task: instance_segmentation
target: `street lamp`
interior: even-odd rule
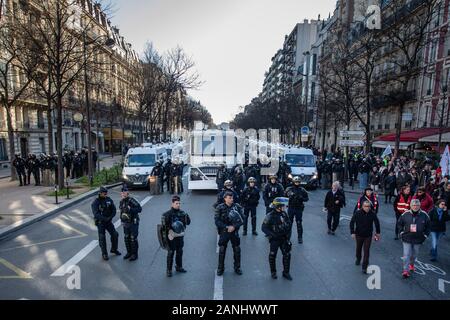
[[[85,91],[86,109],[88,144],[88,172],[90,187],[93,183],[93,166],[92,152],[91,129],[90,104],[89,96],[88,79],[87,62],[88,64],[87,50],[87,46],[96,43],[101,38],[105,36],[100,36],[93,40],[88,43],[87,38],[87,32],[85,29],[83,32],[83,53],[84,73]],[[104,43],[105,46],[112,47],[115,45],[115,41],[111,38],[107,38]]]

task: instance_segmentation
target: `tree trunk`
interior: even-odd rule
[[[53,121],[51,105],[52,106],[51,98],[48,98],[47,101],[47,125],[48,147],[48,154],[52,154],[54,152],[53,135]]]
[[[397,113],[397,124],[395,140],[395,144],[394,157],[397,158],[398,158],[400,151],[400,142],[402,123],[402,117],[404,105],[404,101],[403,103],[402,101],[398,108]]]
[[[58,164],[57,168],[58,172],[58,182],[59,190],[62,190],[64,187],[64,171],[62,159],[63,155],[62,130],[62,94],[58,91],[57,100],[57,146]]]
[[[15,151],[14,131],[12,122],[11,111],[11,107],[5,107],[7,119],[7,129],[8,131],[9,149],[10,171],[11,175],[11,181],[13,181],[17,179],[16,171],[12,164],[14,159]]]

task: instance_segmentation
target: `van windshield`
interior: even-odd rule
[[[290,154],[285,155],[286,161],[289,166],[298,167],[315,167],[315,160],[313,155],[308,155]]]
[[[155,165],[155,154],[134,154],[132,155],[128,155],[125,160],[125,163],[124,163],[126,167],[151,167]]]

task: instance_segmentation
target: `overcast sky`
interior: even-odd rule
[[[285,35],[291,32],[297,22],[301,22],[305,19],[317,19],[319,13],[323,19],[334,10],[336,0],[112,0],[115,8],[111,23],[119,27],[121,33],[137,52],[141,53],[147,41],[153,42],[158,51],[162,52],[180,44],[196,61],[197,69],[205,83],[200,90],[189,92],[193,97],[201,101],[212,114],[214,122],[230,121],[239,110],[239,106],[244,106],[260,93],[264,78],[264,73],[270,66],[271,58],[282,45]]]

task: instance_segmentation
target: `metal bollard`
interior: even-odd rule
[[[58,186],[56,185],[54,186],[55,196],[55,203],[58,204],[59,204],[58,199]]]

